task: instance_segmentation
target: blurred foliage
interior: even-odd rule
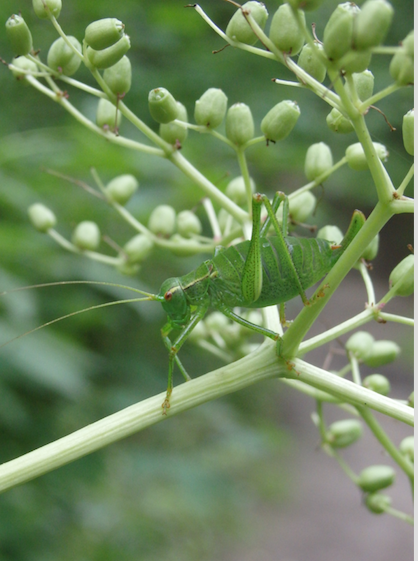
[[[251,539],[251,519],[260,501],[281,501],[292,483],[284,465],[289,438],[277,427],[278,387],[271,382],[175,418],[0,497],[0,560],[87,560],[215,559],[231,539]],[[58,229],[67,236],[80,220],[97,220],[103,232],[122,245],[132,234],[110,209],[76,187],[45,172],[46,167],[91,183],[89,168],[96,167],[104,182],[121,173],[133,173],[142,184],[129,209],[144,222],[154,206],[163,200],[179,210],[196,206],[203,194],[169,164],[110,145],[81,128],[61,108],[31,89],[17,83],[5,68],[0,71],[2,109],[0,113],[0,287],[4,290],[37,283],[81,279],[117,282],[155,292],[166,277],[187,273],[201,258],[179,259],[160,249],[144,265],[138,277],[126,279],[102,266],[64,252],[48,238],[34,232],[26,218],[26,208],[38,200],[51,207],[59,219]],[[166,383],[167,357],[158,334],[165,318],[160,307],[149,303],[93,311],[79,315],[4,346],[0,354],[0,461],[6,461],[164,389]],[[229,48],[213,56],[212,51],[223,47],[222,42],[194,11],[177,0],[126,0],[118,4],[108,1],[66,0],[59,22],[67,33],[81,38],[88,22],[111,15],[124,21],[132,42],[133,86],[125,102],[151,126],[156,128],[147,111],[148,90],[163,85],[185,104],[192,118],[194,102],[208,87],[222,87],[231,104],[241,100],[251,106],[256,124],[276,102],[289,97],[299,102],[303,114],[294,132],[283,144],[254,147],[247,157],[259,191],[271,194],[278,188],[289,192],[304,183],[303,162],[309,144],[322,140],[332,146],[335,161],[343,156],[348,138],[335,136],[325,127],[326,105],[304,90],[285,89],[270,82],[273,77],[292,79],[287,69]],[[63,315],[130,294],[120,288],[68,285],[10,293],[0,301],[0,341],[5,341]],[[344,230],[354,205],[367,212],[377,199],[368,173],[343,169],[329,180],[314,220],[323,225],[329,217]],[[411,164],[402,147],[401,118],[412,106],[412,91],[405,89],[396,94],[396,112],[392,118],[393,97],[379,104],[396,130],[387,141],[387,125],[381,115],[373,111],[367,118],[375,140],[386,143],[391,154],[387,167],[397,184]],[[232,154],[208,137],[195,137],[184,146],[183,154],[222,189],[239,170]],[[376,269],[387,273],[405,252],[411,233],[412,217],[402,216],[390,223],[380,239],[384,260],[376,259]],[[1,0],[1,21],[20,9],[32,31],[34,43],[44,57],[56,34],[51,25],[34,17],[30,1]],[[411,30],[413,3],[396,0],[396,15],[387,44],[395,44]],[[222,363],[187,344],[181,354],[190,372],[198,376]],[[235,8],[222,0],[202,0],[202,6],[223,29]],[[319,37],[336,2],[329,1],[307,18],[316,21]],[[375,90],[387,82],[387,60],[374,57]],[[88,115],[94,115],[95,102],[79,92],[71,92],[71,100]],[[9,61],[12,55],[3,33],[0,34],[0,56]],[[137,138],[137,132],[124,123],[122,133]],[[78,77],[92,83],[85,69]],[[276,3],[267,2],[272,12]]]

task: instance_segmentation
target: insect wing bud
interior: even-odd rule
[[[376,258],[377,254],[378,254],[379,244],[379,240],[380,238],[378,233],[373,239],[367,246],[363,252],[361,256],[364,260],[371,261]]]
[[[236,103],[229,108],[226,117],[226,135],[229,140],[238,146],[241,146],[253,138],[254,134],[254,123],[251,111],[249,106],[243,103]]]
[[[152,117],[155,121],[161,124],[165,124],[170,122],[177,118],[179,111],[179,109],[175,99],[167,89],[161,87],[151,90],[149,93],[148,100],[149,110]]]
[[[154,244],[151,239],[147,236],[143,234],[138,234],[126,243],[123,248],[123,252],[127,258],[129,264],[136,264],[140,263],[146,259],[149,255],[153,248]]]
[[[329,128],[333,131],[340,134],[348,134],[354,130],[353,126],[350,120],[343,116],[341,112],[337,109],[333,108],[326,118],[326,123]]]
[[[274,141],[278,141],[282,140],[288,136],[294,127],[300,115],[300,110],[298,105],[295,101],[285,100],[275,105],[266,115],[261,122],[261,129],[267,140]]]
[[[414,108],[405,114],[403,118],[402,130],[403,140],[404,146],[407,153],[413,156],[414,154]]]
[[[362,6],[360,11],[357,15],[354,22],[353,39],[353,48],[360,50],[364,50],[378,45],[382,43],[386,36],[392,21],[394,10],[391,4],[385,0],[367,0]]]
[[[210,88],[196,101],[195,106],[194,117],[197,124],[203,126],[210,128],[216,128],[221,124],[225,116],[227,109],[227,97],[221,89],[214,88]]]
[[[61,0],[32,0],[33,8],[37,16],[41,19],[48,19],[50,14],[56,18],[59,17],[62,6]]]
[[[228,197],[238,205],[242,205],[246,204],[247,200],[247,194],[244,179],[242,176],[239,176],[230,181],[227,187],[225,192]],[[255,185],[254,181],[251,177],[250,180],[251,190],[253,194],[255,191]]]
[[[375,492],[374,493],[370,493],[366,496],[365,503],[366,507],[374,514],[381,514],[385,512],[391,505],[391,498],[387,495],[381,493]]]
[[[387,340],[380,340],[374,342],[371,348],[369,353],[364,360],[364,363],[368,366],[373,368],[393,362],[397,357],[400,352],[400,348],[395,342]]]
[[[77,247],[82,250],[93,250],[97,249],[100,243],[101,236],[99,228],[95,222],[89,221],[83,221],[78,224],[75,229],[72,236],[72,243]]]
[[[300,52],[304,43],[304,36],[298,25],[291,8],[288,4],[282,4],[275,13],[272,20],[269,35],[270,39],[280,51],[287,53],[293,56]],[[298,10],[299,16],[305,27],[305,15],[303,11]]]
[[[119,127],[121,122],[122,116],[121,112],[116,109],[115,105],[106,99],[101,98],[98,103],[96,115],[96,124],[100,127],[109,129],[113,131]]]
[[[321,61],[318,56],[315,55],[315,50],[323,53],[323,46],[315,41],[312,46],[309,44],[304,45],[298,59],[298,65],[306,72],[311,76],[321,83],[324,81],[326,74],[326,66]]]
[[[243,10],[249,12],[261,29],[263,30],[268,17],[267,9],[263,3],[255,1],[249,1],[242,5],[241,9],[237,10],[229,22],[225,33],[230,39],[251,45],[255,44],[257,40],[257,37],[242,12]]]
[[[121,39],[109,47],[101,50],[94,50],[89,46],[86,51],[88,59],[92,65],[98,69],[106,69],[116,64],[126,53],[130,48],[130,40],[127,35],[123,35]]]
[[[74,52],[64,40],[64,39],[60,37],[52,44],[48,52],[47,61],[48,66],[55,71],[62,72],[65,76],[70,76],[77,71],[81,63],[81,58],[74,53]],[[78,40],[75,37],[69,36],[67,38],[76,49],[81,53],[82,49]]]
[[[125,54],[116,64],[106,69],[103,74],[103,78],[110,90],[116,95],[120,96],[129,92],[131,87],[132,73],[132,69],[130,61],[128,57]]]
[[[56,225],[57,220],[53,212],[49,208],[44,205],[40,203],[35,203],[28,208],[28,215],[31,222],[35,229],[40,232],[45,233]]]
[[[365,360],[369,355],[371,351],[371,348],[374,343],[374,338],[370,333],[363,331],[359,331],[350,336],[350,337],[347,341],[345,347],[347,352],[352,354],[359,360]]]
[[[414,255],[409,255],[401,261],[392,271],[389,277],[389,286],[390,288],[399,282],[399,284],[396,289],[396,294],[399,296],[410,296],[414,291]]]
[[[176,219],[177,231],[180,235],[186,238],[190,237],[192,235],[197,235],[201,234],[202,230],[202,226],[200,221],[194,212],[188,210],[184,210],[179,212]]]
[[[24,84],[25,82],[26,74],[30,74],[38,71],[38,67],[37,67],[36,63],[22,56],[23,57],[14,58],[12,61],[12,65],[17,69],[11,69],[13,75],[17,80],[21,80]],[[26,81],[26,85],[28,85]]]
[[[322,174],[332,168],[333,164],[333,158],[331,150],[329,146],[323,142],[318,142],[320,143],[313,144],[308,148],[305,160],[305,174],[308,180],[309,181],[313,181]]]
[[[106,189],[106,193],[111,200],[123,206],[126,204],[138,188],[139,184],[136,178],[132,175],[128,174],[124,174],[116,177],[107,184]]]
[[[343,238],[343,234],[340,229],[336,226],[332,225],[327,225],[318,230],[317,234],[317,238],[324,239],[328,241],[333,244],[338,245]]]
[[[160,124],[159,131],[160,136],[167,142],[173,145],[177,143],[183,144],[188,136],[188,131],[187,127],[181,125],[173,122],[164,124]],[[187,111],[185,107],[182,103],[177,101],[177,105],[178,111],[177,119],[182,120],[180,121],[188,122],[188,118]]]
[[[354,443],[362,436],[363,428],[360,421],[353,419],[346,419],[344,420],[336,421],[330,425],[325,438],[326,442],[334,448],[341,448],[346,447]]]
[[[345,155],[347,159],[347,163],[350,168],[354,170],[359,171],[367,170],[369,166],[361,143],[356,143],[347,147]],[[388,152],[385,146],[379,143],[373,143],[376,150],[378,156],[381,161],[386,161],[388,156]]]
[[[405,456],[413,463],[414,461],[414,435],[406,437],[401,441],[399,448],[400,452]]]
[[[6,29],[6,33],[10,42],[13,52],[17,56],[23,56],[29,54],[32,49],[32,35],[24,19],[19,15],[14,14],[7,20],[5,25]]]
[[[85,42],[93,49],[98,50],[102,50],[118,42],[123,37],[125,25],[121,21],[115,18],[104,18],[99,20],[95,21],[88,25],[85,31]]]
[[[368,492],[374,492],[392,485],[395,479],[395,472],[392,467],[383,465],[374,465],[366,468],[361,472],[358,478],[358,484],[363,491]]]
[[[148,223],[148,227],[151,232],[159,236],[168,237],[174,233],[176,225],[176,213],[173,207],[166,205],[158,205],[152,212],[149,219]]]
[[[391,388],[389,380],[384,376],[380,374],[372,374],[365,377],[362,382],[363,386],[379,394],[387,396],[390,392]]]
[[[338,5],[332,14],[325,27],[323,37],[323,43],[324,49],[330,60],[337,60],[350,50],[352,43],[352,39],[354,20],[355,16],[360,12],[359,8],[351,2],[346,2]]]

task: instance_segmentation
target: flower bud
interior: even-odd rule
[[[138,234],[131,239],[124,245],[123,249],[123,253],[127,258],[129,264],[136,264],[140,263],[146,259],[150,253],[154,245],[153,241],[147,236],[143,234]]]
[[[228,197],[238,205],[245,205],[247,201],[247,194],[244,179],[241,175],[231,180],[228,185],[225,192]],[[254,181],[251,177],[250,180],[251,190],[253,194],[255,191],[255,185]]]
[[[361,256],[364,260],[371,261],[376,258],[378,252],[379,246],[379,234],[377,234],[367,246],[363,252]]]
[[[106,69],[116,64],[126,53],[131,48],[129,36],[123,35],[121,39],[112,45],[102,50],[94,50],[89,46],[86,51],[87,57],[91,64],[98,69]]]
[[[370,355],[371,348],[374,343],[374,338],[370,333],[363,331],[359,331],[350,336],[345,345],[346,351],[351,353],[359,360],[364,360]]]
[[[285,100],[275,105],[266,115],[261,122],[261,129],[267,140],[274,141],[278,141],[282,140],[288,136],[294,127],[300,115],[300,110],[297,103],[289,100]]]
[[[328,170],[333,166],[333,159],[331,150],[328,145],[322,142],[310,145],[307,151],[305,161],[305,174],[309,182],[312,181]]]
[[[226,117],[226,135],[229,140],[238,146],[241,146],[253,138],[254,134],[254,124],[252,114],[250,109],[245,103],[236,103],[229,108]]]
[[[358,52],[351,50],[341,59],[339,67],[344,70],[345,74],[361,73],[367,69],[370,64],[372,53],[371,51],[364,51]]]
[[[405,52],[400,51],[395,54],[392,59],[389,67],[389,71],[391,76],[395,81],[398,85],[403,86],[409,85],[414,83],[414,59],[413,55],[407,54],[407,50],[405,48]]]
[[[380,340],[374,342],[367,357],[364,359],[364,363],[368,366],[373,368],[393,362],[397,357],[400,352],[400,348],[395,342],[387,340]]]
[[[381,44],[384,40],[391,24],[394,12],[393,8],[387,0],[367,0],[362,6],[360,11],[357,15],[354,22],[353,39],[353,47],[358,50],[364,50]]]
[[[56,225],[56,218],[53,212],[49,208],[44,205],[40,203],[35,203],[28,208],[28,215],[31,222],[35,229],[40,232],[45,233]]]
[[[209,88],[196,102],[194,116],[196,123],[201,126],[205,126],[209,128],[216,128],[221,124],[225,116],[227,108],[227,97],[221,89],[213,88]]]
[[[176,222],[176,213],[173,207],[166,205],[158,205],[152,212],[149,219],[148,223],[148,227],[151,232],[159,236],[167,237],[173,234],[175,230]]]
[[[47,59],[47,63],[50,68],[67,76],[73,75],[78,69],[81,63],[81,58],[75,54],[73,50],[68,46],[64,39],[60,37],[55,41],[52,44],[48,52]],[[82,49],[81,45],[75,37],[69,36],[67,38],[74,47],[81,53]]]
[[[406,54],[413,58],[414,58],[414,31],[411,31],[407,36],[402,42],[402,45]]]
[[[108,183],[105,190],[107,195],[111,201],[115,202],[121,205],[125,205],[139,187],[139,184],[136,178],[132,175],[128,174],[124,174],[116,177]]]
[[[12,65],[17,69],[11,69],[13,75],[17,80],[21,80],[24,84],[27,73],[37,72],[38,70],[36,63],[22,56],[12,60]]]
[[[405,438],[401,441],[399,448],[401,453],[407,457],[413,464],[414,462],[414,437],[413,435]]]
[[[363,491],[368,492],[374,492],[392,485],[395,479],[395,472],[392,467],[384,465],[376,465],[365,468],[360,474],[358,480],[358,484]]]
[[[306,72],[311,76],[321,83],[324,81],[326,74],[326,66],[321,61],[318,56],[315,55],[314,48],[319,52],[323,52],[323,46],[317,42],[313,42],[313,47],[309,44],[304,45],[298,59],[298,65]]]
[[[188,131],[187,127],[181,125],[174,122],[164,124],[160,124],[159,131],[160,136],[167,142],[173,145],[177,143],[183,144],[188,136]],[[180,121],[188,122],[188,118],[187,111],[184,105],[177,101],[177,105],[178,111],[177,119],[182,120]]]
[[[174,233],[174,234],[170,236],[170,241],[172,245],[170,245],[170,250],[173,255],[181,257],[187,257],[191,256],[196,255],[196,244],[193,240],[189,238],[185,238],[178,233]]]
[[[287,53],[293,56],[300,52],[304,43],[304,36],[298,25],[291,8],[288,4],[282,4],[275,13],[272,20],[269,35],[270,39],[280,51]],[[299,16],[305,26],[305,15],[303,11],[299,10]]]
[[[370,493],[366,496],[365,503],[368,509],[372,512],[376,514],[380,514],[385,512],[391,505],[391,499],[389,496],[376,492],[374,493]]]
[[[351,2],[346,2],[338,5],[330,17],[325,27],[323,37],[323,44],[325,52],[330,60],[337,60],[350,50],[352,43],[353,26],[355,17],[361,10]]]
[[[403,141],[405,149],[407,153],[413,156],[414,154],[414,108],[406,113],[403,118],[402,132],[403,136]]]
[[[366,376],[362,382],[363,386],[379,394],[387,396],[390,392],[391,388],[389,380],[384,376],[380,374],[372,374],[367,376]]]
[[[366,70],[359,73],[353,73],[352,77],[354,84],[355,89],[360,100],[363,101],[367,99],[372,96],[373,92],[374,84],[374,76],[370,70]],[[345,89],[349,92],[348,84],[345,84]]]
[[[337,133],[344,134],[350,133],[354,130],[353,126],[350,120],[343,116],[341,112],[337,109],[333,108],[326,118],[326,122],[328,127],[333,131]]]
[[[154,120],[161,124],[165,124],[170,122],[177,118],[179,111],[179,109],[175,99],[167,89],[161,87],[151,90],[149,93],[148,100],[149,110],[151,115]]]
[[[103,78],[110,90],[116,95],[120,96],[127,93],[131,89],[132,70],[130,60],[125,54],[116,64],[106,69],[103,74]]]
[[[192,235],[197,235],[201,234],[202,230],[202,226],[200,221],[196,214],[188,210],[184,210],[179,212],[176,219],[177,231],[180,235],[186,238],[190,237]]]
[[[237,10],[229,22],[225,32],[227,36],[233,40],[252,45],[257,42],[257,37],[244,16],[242,10],[249,12],[261,29],[263,29],[267,20],[268,14],[267,10],[263,3],[255,1],[249,1],[242,5],[242,9]]]
[[[85,42],[93,49],[98,50],[102,50],[118,42],[123,37],[125,25],[121,21],[115,18],[104,18],[99,20],[95,21],[88,25],[85,31]]]
[[[389,277],[389,286],[390,288],[398,282],[402,280],[402,281],[395,291],[398,296],[408,296],[414,293],[414,255],[411,254],[402,260],[392,271]]]
[[[292,220],[297,223],[303,223],[313,211],[316,205],[316,198],[310,191],[306,191],[298,195],[289,199],[289,214]],[[283,216],[283,205],[280,205],[279,209],[276,215],[279,221],[282,222]]]
[[[72,243],[77,247],[82,250],[96,250],[100,244],[101,236],[99,228],[95,222],[89,221],[83,221],[78,224],[74,230],[72,237]]]
[[[13,52],[16,56],[23,56],[29,54],[32,49],[32,38],[31,33],[24,19],[19,15],[14,14],[7,20],[5,25],[6,29],[6,33],[11,44]]]
[[[369,169],[368,163],[361,143],[356,143],[347,147],[345,155],[347,159],[347,163],[350,168],[357,171],[363,171]],[[376,150],[378,156],[381,161],[386,161],[389,154],[385,146],[379,143],[373,143]]]
[[[61,0],[32,0],[33,8],[38,18],[44,19],[48,19],[50,14],[56,18],[59,17],[62,6]]]
[[[325,437],[325,441],[334,448],[341,448],[346,447],[354,443],[362,436],[363,428],[360,421],[353,419],[346,419],[335,422],[330,425]]]
[[[317,238],[324,239],[336,245],[340,243],[343,238],[343,234],[339,228],[333,225],[327,225],[318,230],[317,234]]]
[[[117,110],[116,106],[106,99],[101,98],[98,103],[96,115],[96,123],[99,127],[109,129],[114,132],[119,127],[121,122],[122,116],[121,112]]]
[[[318,8],[324,1],[325,0],[288,0],[288,2],[291,6],[295,8],[299,8],[305,11],[312,11]]]

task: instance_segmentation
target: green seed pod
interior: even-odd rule
[[[53,212],[49,208],[44,205],[40,203],[35,203],[28,208],[28,215],[31,222],[35,229],[40,232],[45,233],[56,225],[57,220]]]
[[[244,179],[241,175],[231,180],[228,185],[225,192],[228,197],[238,205],[245,205],[247,202],[247,194]],[[251,177],[250,179],[251,190],[253,194],[255,191],[255,182]]]
[[[7,20],[5,25],[6,29],[6,33],[11,44],[13,52],[16,56],[24,56],[30,53],[33,46],[31,33],[24,19],[19,15],[14,14]]]
[[[245,103],[236,103],[229,108],[226,117],[226,135],[229,140],[238,146],[241,146],[253,138],[254,134],[254,124],[252,114],[250,109]]]
[[[376,258],[377,254],[378,254],[379,244],[379,234],[377,234],[369,244],[363,252],[361,256],[364,260],[371,261]]]
[[[116,95],[120,96],[129,92],[131,87],[132,73],[132,69],[130,61],[128,57],[125,54],[116,64],[106,69],[103,74],[103,78],[110,90]]]
[[[227,108],[227,97],[221,89],[213,88],[209,88],[196,102],[195,106],[194,117],[197,124],[201,126],[205,126],[209,128],[216,128],[221,124],[225,116]]]
[[[226,35],[233,40],[252,45],[256,43],[257,37],[254,33],[243,14],[241,9],[238,9],[230,20],[226,29]],[[249,12],[261,29],[263,30],[268,17],[268,13],[266,8],[263,3],[255,1],[249,1],[242,5],[242,9]]]
[[[347,147],[345,155],[347,159],[347,163],[350,168],[357,171],[363,171],[369,169],[368,163],[361,143],[356,143]],[[381,161],[386,161],[389,154],[385,146],[379,143],[373,143],[376,150],[378,156]]]
[[[326,74],[326,66],[321,61],[315,54],[314,49],[315,49],[319,52],[323,52],[323,46],[315,41],[312,48],[310,44],[304,45],[298,59],[298,65],[306,72],[311,76],[321,83],[324,81]]]
[[[403,86],[410,85],[414,83],[414,58],[411,56],[400,51],[394,55],[392,59],[389,67],[389,71],[391,76],[395,81],[398,85]]]
[[[389,380],[384,376],[380,374],[372,374],[367,376],[366,376],[362,382],[363,386],[375,392],[386,396],[390,393],[391,387]]]
[[[372,513],[379,514],[386,512],[391,505],[391,499],[389,496],[376,492],[374,493],[370,493],[366,496],[365,503],[367,507]]]
[[[159,131],[160,136],[167,142],[173,145],[178,143],[183,144],[188,136],[188,128],[181,125],[172,122],[165,124],[160,124]],[[187,111],[184,105],[177,101],[177,105],[178,111],[177,119],[182,120],[180,121],[188,122],[188,118]]]
[[[119,204],[122,206],[126,204],[139,187],[139,184],[136,178],[132,175],[128,174],[124,174],[116,177],[107,184],[106,189],[106,194],[110,200]]]
[[[304,36],[299,28],[291,8],[288,4],[282,4],[275,13],[272,20],[269,34],[269,38],[280,51],[287,53],[293,56],[300,52],[304,43]],[[298,10],[299,16],[302,20],[304,25],[306,24],[304,11]]]
[[[369,333],[364,331],[359,331],[350,336],[345,345],[347,353],[351,353],[359,360],[363,361],[369,356],[374,340],[373,336]]]
[[[173,207],[166,205],[158,205],[152,212],[149,219],[148,223],[148,227],[151,232],[159,236],[168,237],[174,233],[176,225],[176,213]]]
[[[52,44],[48,52],[47,59],[47,63],[50,68],[67,76],[73,75],[78,69],[81,63],[81,58],[75,54],[73,50],[68,46],[64,39],[60,37]],[[81,53],[82,49],[81,45],[75,37],[68,36],[68,39],[73,46]]]
[[[360,11],[357,15],[354,22],[353,37],[353,47],[358,50],[364,50],[381,44],[384,40],[391,24],[394,12],[393,8],[390,3],[385,0],[367,0],[362,6]]]
[[[295,8],[299,8],[305,11],[312,11],[318,8],[324,1],[325,0],[288,0],[288,2],[291,6]]]
[[[123,249],[123,253],[127,258],[129,264],[138,264],[145,260],[148,257],[152,250],[154,245],[153,241],[147,236],[143,234],[138,234],[131,239],[124,245]]]
[[[116,109],[115,105],[106,99],[101,98],[98,103],[96,115],[96,123],[99,127],[107,129],[114,131],[120,126],[121,122],[122,116],[121,112]]]
[[[32,0],[33,8],[38,18],[44,19],[48,19],[50,14],[56,18],[59,17],[62,6],[61,0]]]
[[[11,64],[17,69],[11,69],[13,75],[16,79],[21,81],[27,85],[26,79],[27,73],[34,73],[38,71],[38,67],[37,67],[36,63],[22,56],[23,57],[14,58]],[[20,69],[21,71],[17,70]]]
[[[341,59],[339,66],[343,69],[346,74],[360,73],[366,70],[370,64],[372,53],[371,51],[364,51],[358,52],[351,50]]]
[[[330,60],[338,60],[349,51],[352,45],[352,36],[355,16],[361,11],[354,3],[346,2],[339,4],[330,17],[325,27],[323,37],[323,44],[325,52]]]
[[[333,164],[333,158],[331,150],[328,145],[322,142],[310,145],[307,151],[305,161],[305,174],[308,180],[309,181],[313,181],[322,174],[332,168]]]
[[[413,156],[414,154],[414,108],[406,113],[403,118],[402,132],[403,136],[403,141],[405,149],[407,153]]]
[[[161,124],[165,124],[170,122],[177,118],[179,111],[178,106],[174,98],[167,89],[161,87],[151,90],[149,93],[148,100],[149,110],[151,115],[154,120]]]
[[[129,36],[123,35],[120,40],[109,47],[101,50],[94,50],[89,46],[86,51],[87,57],[91,64],[98,69],[106,69],[116,64],[126,53],[131,48]]]
[[[404,281],[397,287],[396,294],[399,296],[410,296],[414,291],[414,256],[411,254],[402,260],[392,271],[389,277],[389,286],[390,288],[402,279]]]
[[[183,237],[187,238],[193,235],[197,235],[201,234],[202,230],[202,226],[200,221],[196,214],[188,210],[184,210],[178,213],[176,222],[177,228],[177,232]]]
[[[288,136],[294,127],[300,115],[300,110],[298,105],[295,101],[285,100],[275,105],[266,115],[261,122],[261,129],[268,141],[274,141],[274,142],[282,140]]]
[[[95,222],[89,221],[83,221],[78,224],[74,230],[72,236],[72,243],[77,247],[82,250],[88,250],[92,251],[97,249],[100,244],[101,236],[99,228]]]
[[[341,112],[337,109],[333,108],[326,118],[326,123],[329,128],[333,131],[337,133],[343,134],[347,134],[353,132],[354,128],[350,120],[343,116]]]
[[[340,243],[343,238],[343,234],[339,228],[333,225],[326,225],[317,231],[317,238],[324,239],[336,245]]]
[[[292,220],[297,223],[302,223],[310,216],[314,209],[316,205],[316,198],[311,191],[306,191],[294,197],[289,199],[289,214]],[[279,213],[282,206],[282,204],[279,209]]]
[[[413,58],[414,56],[414,31],[411,31],[407,36],[402,42],[402,45],[406,54]]]
[[[395,479],[395,472],[392,467],[383,465],[374,465],[364,469],[360,474],[358,480],[358,484],[363,491],[371,493],[390,486],[392,485]]]
[[[401,441],[399,448],[401,453],[407,457],[413,464],[414,462],[414,437],[413,435],[405,438]]]
[[[408,405],[413,408],[414,408],[414,391],[412,392],[411,393],[408,398]]]
[[[123,37],[125,25],[121,21],[115,18],[104,18],[99,20],[95,21],[88,25],[85,31],[85,41],[92,49],[101,50],[111,46],[117,42]]]
[[[373,368],[393,362],[397,357],[400,352],[400,348],[395,342],[387,340],[382,340],[374,342],[367,357],[364,359],[364,363],[368,366]]]
[[[369,98],[373,94],[374,84],[374,76],[370,70],[366,70],[360,73],[353,73],[352,77],[354,84],[355,89],[360,100],[363,101]],[[348,82],[345,86],[346,91],[349,92]]]
[[[335,422],[330,425],[325,437],[325,441],[334,448],[341,448],[346,447],[354,443],[362,436],[363,428],[360,421],[353,419],[346,419]]]

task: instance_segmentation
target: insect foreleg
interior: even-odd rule
[[[217,309],[222,312],[225,316],[239,324],[253,331],[269,338],[277,342],[280,338],[279,334],[264,327],[255,324],[241,317],[236,314],[229,308],[218,304]]]
[[[275,216],[281,203],[283,202],[283,208],[282,231],[283,235],[287,237],[288,231],[289,202],[289,201],[287,196],[282,192],[276,192],[271,205]],[[268,215],[261,229],[260,233],[260,237],[264,237],[266,236],[271,225],[271,219],[270,215]]]

